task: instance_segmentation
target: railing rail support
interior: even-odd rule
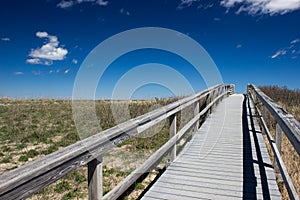
[[[229,84],[219,84],[198,93],[182,99],[125,122],[109,129],[103,131],[53,153],[45,156],[23,166],[0,175],[0,199],[13,200],[24,199],[28,197],[65,176],[78,168],[88,165],[88,183],[89,199],[103,200],[106,199],[117,199],[145,172],[154,168],[161,160],[165,156],[171,151],[171,162],[176,158],[176,143],[187,133],[197,127],[199,122],[200,117],[205,116],[211,111],[213,106],[223,98],[229,95]],[[103,195],[102,155],[116,146],[162,121],[170,118],[170,138],[161,148],[155,152],[139,167],[129,175],[117,186],[104,196]],[[194,118],[187,122],[177,133],[177,119],[176,115],[187,107],[194,105]],[[204,108],[201,107],[201,112],[199,112],[199,101],[205,98],[207,100]]]
[[[101,200],[103,195],[103,174],[102,164],[103,160],[101,155],[100,157],[94,159],[90,162],[88,164],[88,188],[89,200]]]
[[[176,114],[174,114],[169,117],[170,123],[169,137],[170,139],[174,136],[176,135],[177,129],[177,118]],[[176,158],[176,143],[171,147],[170,154],[170,162],[173,162]]]
[[[281,156],[282,138],[283,131],[291,143],[299,156],[300,154],[300,123],[291,115],[278,105],[266,95],[262,92],[256,86],[252,85],[248,85],[247,89],[249,98],[255,103],[254,105],[260,119],[263,131],[266,135],[269,143],[274,154],[274,170],[276,175],[279,180],[283,180],[289,195],[290,199],[295,200],[293,199],[299,200],[299,197],[291,179],[286,168]],[[266,123],[266,109],[268,109],[270,116],[274,117],[276,122],[275,137],[275,141],[272,137]],[[263,115],[262,115],[255,102],[260,101],[263,105]]]
[[[279,124],[277,123],[276,122],[275,135],[275,142],[278,150],[281,156],[282,152],[281,150],[282,144],[282,131]],[[274,163],[274,169],[276,176],[280,182],[281,180],[282,182],[282,176],[281,176],[278,164],[275,158]]]
[[[194,104],[194,117],[198,114],[200,109],[199,106],[199,104],[200,106],[199,101],[196,101]],[[198,130],[199,126],[199,120],[198,120],[195,125],[193,133],[194,132],[196,132]]]

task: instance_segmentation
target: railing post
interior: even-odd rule
[[[206,101],[206,106],[210,104],[212,101],[212,94],[213,96],[212,92],[208,94]],[[210,114],[212,113],[212,107],[210,107],[207,113]]]
[[[211,102],[215,100],[214,99],[216,98],[216,90],[213,90]],[[213,104],[211,108],[212,108],[212,111],[215,109],[216,105],[217,104]]]
[[[96,158],[89,162],[88,165],[88,188],[89,200],[101,200],[103,195],[103,182],[102,177],[103,179],[102,169],[102,156],[97,158]]]
[[[199,100],[195,102],[194,105],[194,118],[199,112]],[[194,128],[194,132],[196,132],[198,130],[199,126],[199,120],[197,120],[197,121]]]
[[[279,124],[277,123],[276,122],[275,137],[275,142],[278,150],[281,155],[282,138],[282,130]],[[282,177],[281,177],[279,169],[278,164],[276,161],[276,159],[274,159],[275,164],[274,167],[275,173],[278,179],[282,180]]]
[[[267,110],[265,106],[263,104],[262,107],[262,116],[265,122],[267,123]],[[262,129],[262,134],[265,135],[266,135],[265,129],[263,127]]]
[[[177,121],[176,113],[174,114],[169,117],[170,123],[169,137],[172,138],[174,135],[175,137],[175,135],[177,131],[176,122],[177,124],[176,120]],[[171,149],[170,154],[170,162],[173,162],[175,160],[176,156],[176,142]]]
[[[210,95],[209,103],[211,103],[212,102],[214,98],[213,99],[214,94],[213,91]],[[211,106],[210,110],[210,114],[211,114],[213,110],[213,106]]]
[[[278,149],[281,154],[282,139],[282,130],[279,124],[277,122],[276,126],[275,141]]]
[[[234,93],[234,85],[230,85],[228,91],[229,91],[229,95],[233,95]]]

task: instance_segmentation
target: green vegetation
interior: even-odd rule
[[[28,161],[28,157],[25,155],[21,155],[18,160],[19,161],[23,162]]]
[[[64,200],[67,200],[76,198],[81,196],[80,191],[77,189],[72,189],[72,190],[63,195],[64,196],[60,199]]]
[[[144,189],[145,187],[142,183],[138,183],[135,185],[135,189]]]
[[[54,191],[58,193],[59,193],[69,190],[71,188],[69,182],[68,182],[64,180],[65,181],[59,182],[61,183],[56,184]]]
[[[39,152],[33,149],[32,149],[27,152],[27,156],[30,158],[34,158],[35,156],[39,155]]]
[[[80,140],[73,120],[72,109],[72,102],[69,100],[23,100],[2,98],[0,102],[0,174],[16,168],[40,157],[54,152]],[[168,121],[166,120],[157,125],[158,128],[150,129],[142,133],[141,137],[134,137],[122,144],[117,148],[108,153],[104,159],[109,160],[103,165],[104,183],[104,192],[107,193],[122,180],[149,155],[169,139]],[[45,188],[29,199],[68,199],[85,198],[87,195],[87,168],[84,167],[74,171],[55,183]],[[139,116],[156,108],[170,103],[178,99],[158,99],[150,101],[134,101],[128,102],[119,101],[113,102],[100,100],[96,102],[96,112],[100,125],[103,130],[115,126],[116,123],[110,107],[112,103],[120,107],[128,106],[131,119],[132,118]],[[145,187],[137,182],[136,189],[139,190]],[[135,199],[135,197],[128,196],[127,199]],[[110,158],[116,158],[112,163]],[[130,155],[132,160],[127,161]]]
[[[259,88],[267,95],[290,113],[300,122],[300,90],[290,90],[285,87],[271,86],[263,86]],[[291,178],[298,193],[300,196],[300,164],[299,166],[300,161],[300,157],[295,150],[285,135],[283,133],[282,150],[282,156],[283,160]],[[274,138],[275,134],[275,128],[276,122],[268,112],[268,123],[270,131]],[[287,192],[282,181],[283,180],[278,180],[279,182],[280,189],[282,193],[283,199],[289,199]],[[273,154],[268,146],[272,160],[273,158]]]
[[[50,146],[45,150],[41,151],[43,155],[44,154],[46,155],[52,153],[58,150],[58,145],[56,144],[54,144]]]
[[[3,163],[9,163],[11,161],[12,157],[10,156],[6,157],[5,157],[0,161]]]
[[[2,149],[3,152],[9,152],[11,150],[10,147],[6,146],[3,146]]]

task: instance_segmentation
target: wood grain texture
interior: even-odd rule
[[[161,147],[146,160],[142,165],[137,168],[128,176],[120,183],[103,197],[104,200],[112,200],[116,199],[121,195],[133,184],[134,184],[137,179],[144,174],[155,167],[161,160],[176,144],[187,132],[188,131],[193,128],[201,116],[208,112],[214,104],[228,94],[225,92],[217,97],[192,119],[187,123],[171,138]]]
[[[155,125],[162,120],[163,120],[205,97],[219,87],[224,88],[228,85],[217,85],[201,92],[182,99],[143,115],[96,134],[81,141],[41,158],[19,168],[10,171],[0,175],[0,199],[22,199],[28,197],[63,177],[74,170],[85,165],[109,150],[124,142],[133,136]],[[224,95],[228,93],[224,90]]]
[[[170,137],[171,138],[175,136],[177,132],[177,117],[175,113],[174,115],[173,115],[169,117],[170,125],[169,135]],[[176,142],[172,147],[170,151],[170,162],[173,162],[175,160],[176,156]]]
[[[102,157],[97,157],[99,158],[95,159],[88,163],[88,186],[89,200],[101,200],[103,195],[103,176],[102,171],[103,173],[102,164]]]
[[[248,91],[249,91],[259,99],[268,110],[280,126],[282,130],[285,134],[291,143],[294,147],[298,154],[299,156],[300,154],[300,123],[289,113],[276,103],[269,97],[265,94],[258,88],[254,85],[248,85]]]
[[[268,141],[274,154],[276,166],[277,166],[276,170],[279,170],[281,177],[284,181],[285,185],[289,195],[290,199],[295,200],[293,199],[299,200],[299,196],[298,195],[291,179],[288,173],[284,163],[281,156],[281,151],[279,151],[279,150],[276,143],[273,141],[275,141],[270,133],[270,132],[266,124],[265,120],[262,116],[260,110],[256,107],[258,106],[254,106],[255,110],[258,114],[258,117],[262,125],[263,130],[264,128],[264,133],[266,134]],[[249,97],[252,101],[253,103],[253,92],[252,94],[250,89],[248,95]],[[279,131],[279,129],[276,130]],[[281,131],[280,131],[281,133],[283,132]]]
[[[267,197],[273,199],[281,199],[274,173],[261,132],[257,122],[254,118],[249,116],[249,113],[254,110],[247,105],[242,95],[232,95],[220,103],[215,110],[204,123],[173,163],[168,167],[166,171],[141,199],[262,199]]]
[[[217,91],[222,91],[217,99],[219,100],[228,94],[228,89],[232,86],[223,84],[214,86],[194,95],[185,98],[135,118],[89,137],[81,141],[32,162],[28,164],[0,175],[0,199],[23,199],[30,196],[45,187],[53,183],[74,170],[91,162],[94,162],[97,157],[127,140],[133,136],[155,125],[159,122],[173,115],[203,98]],[[168,145],[174,145],[179,138],[181,138],[190,127],[196,123],[200,116],[210,108],[216,101],[213,101],[200,113],[191,121],[175,136],[165,144],[164,151],[159,151],[156,155],[165,154],[169,149]],[[151,167],[156,164],[155,160],[154,163],[146,163],[138,169],[148,169],[149,165]],[[136,176],[132,176],[128,184],[132,183],[132,180],[136,179]],[[92,169],[93,163],[90,164],[90,170],[93,171]],[[127,188],[130,186],[122,186],[122,188]],[[99,175],[99,170],[96,170]],[[116,188],[118,191],[120,188]]]

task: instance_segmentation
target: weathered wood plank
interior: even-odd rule
[[[217,107],[215,112],[213,112],[175,161],[168,167],[166,171],[150,189],[142,199],[148,199],[146,197],[171,199],[175,195],[186,198],[231,199],[259,199],[265,197],[266,191],[272,199],[280,199],[280,196],[273,169],[266,166],[259,165],[261,161],[269,164],[270,161],[259,127],[256,123],[246,118],[246,122],[249,126],[249,130],[243,130],[242,112],[243,108],[242,104],[243,100],[242,96],[233,96],[228,98]],[[251,190],[243,188],[245,181],[250,185],[254,186],[255,192]],[[245,158],[245,148],[250,154],[251,158]],[[245,134],[249,136],[249,144],[245,143]],[[266,190],[265,182],[269,186]]]
[[[161,147],[154,153],[140,166],[136,169],[120,183],[102,198],[105,199],[112,200],[116,199],[126,191],[139,177],[151,169],[158,164],[158,163],[163,157],[165,155],[169,152],[171,148],[173,148],[177,141],[178,142],[184,135],[184,134],[192,128],[202,115],[204,115],[217,101],[227,94],[225,92],[215,99],[208,105],[205,108],[186,124],[184,126],[180,131],[171,138]]]
[[[213,193],[203,192],[203,193],[195,191],[185,190],[179,190],[175,188],[157,187],[156,186],[154,190],[153,188],[153,192],[159,192],[162,197],[166,199],[171,199],[170,196],[170,194],[175,195],[182,198],[191,199],[225,199],[223,200],[227,199],[230,200],[234,198],[236,196],[230,195],[220,195]],[[237,197],[235,198],[241,199],[243,199],[239,197]]]
[[[89,196],[89,200],[101,200],[103,195],[103,184],[102,163],[102,157],[99,157],[95,159],[88,163],[88,186]]]
[[[209,189],[214,189],[215,191],[216,184],[207,180],[203,179],[200,181],[196,181],[186,180],[174,177],[169,177],[167,180],[166,178],[159,182],[159,184],[169,183],[167,184],[171,185],[172,183],[174,184],[181,185],[181,187],[186,185],[189,186],[197,187],[198,192],[199,191]],[[236,191],[235,192],[242,194],[240,190],[241,185],[233,185],[218,183],[220,190]],[[274,190],[274,191],[279,193],[275,194],[271,194],[274,196],[279,196],[280,198],[280,193],[278,192],[278,188],[270,188],[270,190]],[[258,194],[262,194],[263,192],[261,187],[256,189]],[[218,189],[217,194],[220,194]]]
[[[254,169],[254,175],[261,178],[257,180],[258,187],[256,189],[256,193],[258,194],[257,198],[262,199],[272,197],[272,199],[276,199],[281,198],[280,192],[279,192],[276,180],[274,168],[272,167],[272,163],[269,156],[264,155],[260,152],[267,151],[266,145],[263,136],[264,133],[261,130],[256,117],[255,107],[253,102],[247,97],[247,107],[249,115],[248,116],[248,122],[251,126],[250,125],[251,130],[249,130],[250,134],[250,138],[252,146],[251,148],[255,149],[257,151],[252,151],[252,157],[254,161],[255,161],[253,165]]]
[[[282,146],[282,131],[278,123],[276,123],[275,134],[275,142],[278,150],[281,155],[282,152],[281,150]],[[282,180],[282,176],[281,178],[279,167],[277,162],[276,161],[275,159],[274,165],[274,169],[277,177]]]
[[[300,156],[300,123],[289,113],[276,103],[269,97],[260,90],[260,89],[253,85],[248,85],[248,90],[249,90],[253,91],[263,104],[268,110],[274,118],[288,138],[295,149],[298,153]]]
[[[200,187],[197,185],[192,185],[189,183],[184,184],[181,182],[176,182],[176,184],[168,182],[158,182],[157,187],[161,188],[167,191],[170,189],[176,189],[180,194],[181,189],[184,188],[186,192],[194,192],[200,194],[197,196],[195,195],[194,197],[198,197],[203,198],[203,193],[211,194],[216,195],[225,196],[229,196],[237,198],[242,198],[243,196],[243,192],[241,192],[238,188],[232,189],[227,188],[223,188],[223,185],[218,185],[218,190],[215,189],[216,186],[214,185],[209,186],[207,185]]]
[[[199,101],[196,101],[194,104],[194,116],[195,116],[199,113],[200,109],[199,105],[200,107]],[[197,121],[195,125],[193,133],[194,132],[196,132],[199,128],[199,121]],[[218,103],[218,102],[219,101],[215,102]],[[221,94],[220,92],[219,94]]]
[[[203,199],[203,200],[206,198],[198,198],[187,196],[174,194],[170,193],[169,194],[163,193],[159,192],[161,191],[155,191],[157,192],[150,194],[152,195],[149,195],[151,199],[157,199],[170,200],[168,199],[177,200],[196,200],[200,199],[199,200]],[[142,198],[144,199],[148,199],[148,195],[147,197]],[[166,198],[167,195],[169,199]]]
[[[281,157],[281,153],[279,151],[275,142],[268,129],[265,121],[261,114],[261,113],[257,107],[255,105],[255,109],[257,113],[265,133],[267,135],[268,141],[274,154],[275,160],[279,169],[281,175],[283,179],[289,195],[290,199],[297,199],[299,200],[299,197],[297,193],[285,166],[283,161]],[[249,96],[253,103],[253,95],[250,90]]]
[[[201,92],[160,108],[128,121],[110,129],[101,132],[83,140],[51,154],[30,163],[21,167],[0,175],[0,197],[6,199],[20,199],[28,197],[43,188],[52,183],[81,166],[85,165],[94,159],[117,145],[122,143],[134,135],[154,125],[164,119],[178,112],[184,108],[194,103],[209,94],[215,89],[221,87],[226,87],[226,85],[217,85]],[[225,89],[223,96],[227,95],[227,91]],[[197,121],[196,118],[193,123]]]
[[[169,117],[170,123],[170,128],[169,132],[170,132],[169,134],[170,138],[171,138],[176,135],[177,129],[177,117],[175,113],[174,115],[173,115]],[[170,154],[170,162],[173,162],[175,160],[176,156],[176,142],[171,149]]]
[[[190,145],[185,148],[189,149],[184,153],[186,154],[181,154],[180,157],[174,163],[175,164],[178,162],[182,163],[186,163],[186,165],[190,164],[195,163],[196,168],[192,169],[189,169],[185,168],[181,169],[176,166],[173,168],[173,164],[167,169],[166,175],[175,177],[171,179],[176,179],[178,176],[182,178],[187,179],[186,182],[187,181],[191,180],[200,182],[199,181],[207,179],[210,180],[215,179],[213,178],[218,179],[221,181],[226,182],[227,180],[227,184],[231,184],[231,181],[226,179],[231,176],[226,176],[226,172],[222,172],[222,171],[216,174],[213,170],[208,175],[208,172],[202,168],[197,167],[206,163],[208,164],[212,164],[210,163],[215,159],[209,159],[209,158],[201,160],[197,159],[197,155],[194,159],[193,157],[189,158],[188,159],[189,155],[185,156],[188,158],[184,158],[183,159],[184,155],[189,154],[189,151],[196,148],[198,150],[192,150],[196,152],[199,152],[200,156],[202,151],[198,151],[204,146],[192,146],[193,142],[199,143],[198,142],[200,141],[192,141]],[[210,128],[210,125],[207,126],[204,126],[200,128],[200,130],[204,128],[205,129],[206,128],[211,130],[212,134],[216,130]],[[204,139],[206,140],[211,138],[209,137],[205,137],[208,135],[203,134]],[[228,163],[229,167],[233,163]],[[215,116],[213,112],[211,116]],[[219,163],[223,165],[223,162],[219,162]],[[216,137],[213,134],[212,137]],[[223,146],[222,146],[222,148],[227,148]],[[196,137],[198,133],[194,136]],[[201,169],[201,172],[198,170]],[[243,178],[239,178],[239,180],[241,179]],[[212,183],[210,184],[214,184],[216,183]],[[185,191],[181,191],[179,192],[183,192]],[[219,161],[214,160],[217,162]],[[206,129],[205,132],[207,131]],[[187,162],[184,161],[186,160]],[[161,179],[164,180],[166,179]],[[151,191],[152,187],[150,190]]]

